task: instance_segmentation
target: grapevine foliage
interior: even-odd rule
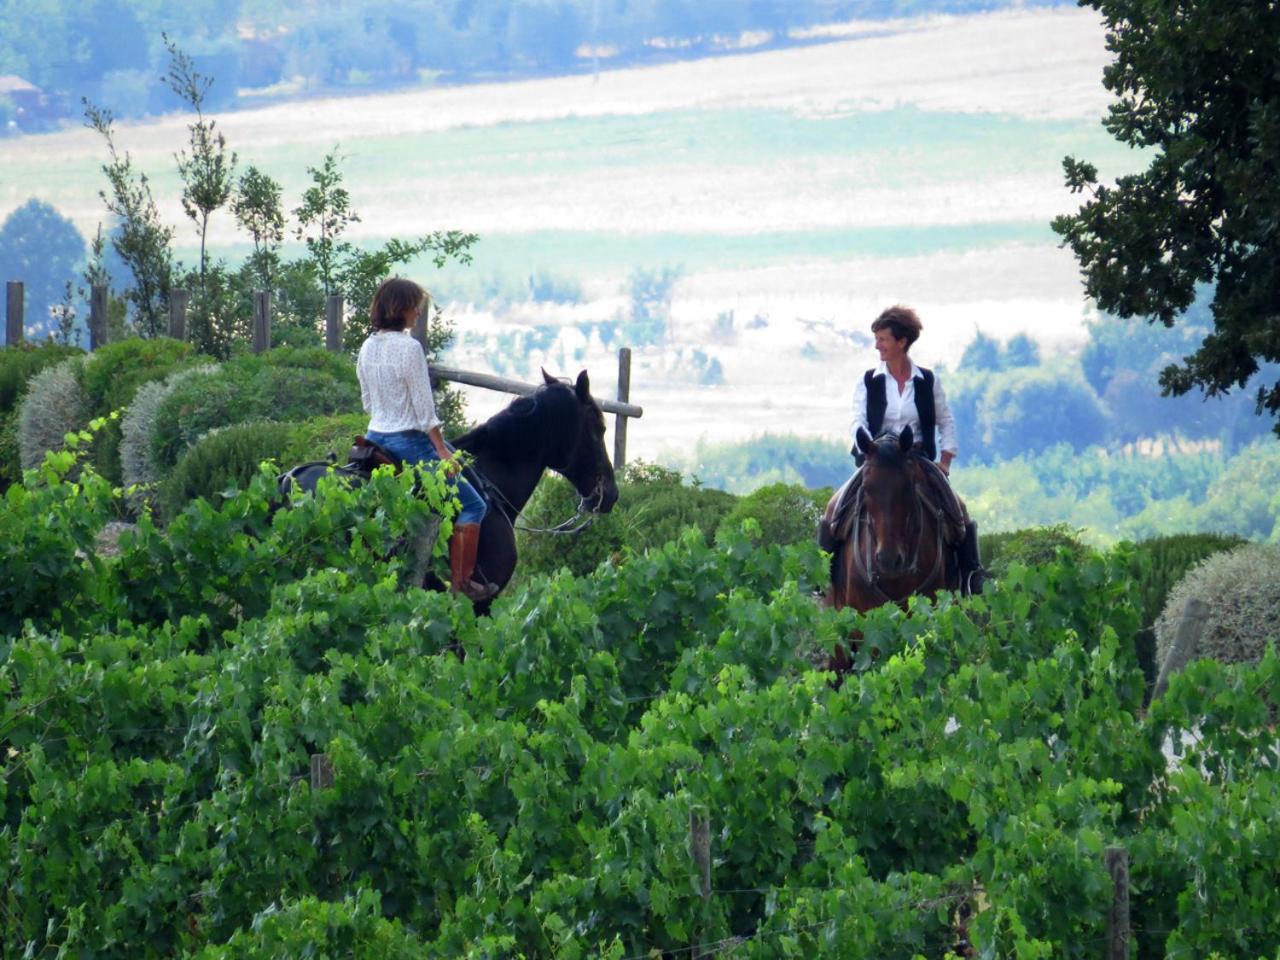
[[[811,595],[826,566],[816,547],[764,547],[749,530],[709,546],[695,530],[661,548],[604,564],[590,577],[531,577],[480,620],[463,600],[406,585],[399,547],[428,509],[450,511],[442,477],[427,475],[425,501],[409,496],[406,479],[381,474],[358,491],[332,486],[286,510],[273,510],[269,470],[214,507],[198,499],[162,533],[144,519],[114,557],[99,557],[94,542],[119,494],[87,468],[70,483],[75,444],[7,491],[0,520],[0,908],[3,955],[206,958],[307,956],[628,958],[641,956],[940,957],[967,941],[988,957],[1097,957],[1112,896],[1103,849],[1128,848],[1138,955],[1273,955],[1280,947],[1280,763],[1274,727],[1280,663],[1273,650],[1253,667],[1194,663],[1145,714],[1145,687],[1132,647],[1143,619],[1125,551],[1011,568],[991,595],[859,614],[822,608]],[[813,661],[859,629],[858,670],[838,690]],[[332,765],[332,786],[311,785],[316,755]],[[697,824],[707,824],[709,863],[699,866]]]

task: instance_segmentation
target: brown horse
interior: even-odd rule
[[[831,567],[832,581],[828,602],[836,608],[852,607],[861,612],[889,603],[904,607],[911,595],[933,595],[941,589],[958,589],[960,584],[951,544],[955,539],[955,523],[940,506],[936,482],[926,471],[937,470],[913,451],[914,435],[909,426],[899,435],[888,433],[874,440],[860,428],[855,443],[866,459],[860,473],[847,484],[851,498],[833,519],[849,532],[836,540]],[[852,667],[851,655],[838,645],[831,659],[830,666],[841,676]]]

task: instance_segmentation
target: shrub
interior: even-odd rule
[[[1280,545],[1247,544],[1236,549],[1212,555],[1193,568],[1170,590],[1163,610],[1156,622],[1157,654],[1161,663],[1166,658],[1187,600],[1194,597],[1206,602],[1209,609],[1209,621],[1196,650],[1197,656],[1225,663],[1256,662],[1261,660],[1268,641],[1280,641]]]
[[[80,377],[85,393],[90,417],[102,416],[116,409],[127,408],[141,385],[161,379],[191,362],[192,351],[189,344],[169,338],[146,339],[133,337],[105,345],[88,356],[81,370]],[[123,476],[120,455],[122,428],[120,421],[111,421],[97,436],[94,449],[94,461],[96,470],[114,483],[121,483]]]
[[[989,534],[980,536],[980,550],[984,566],[991,576],[998,578],[1005,575],[1013,562],[1035,567],[1056,561],[1059,549],[1066,550],[1070,558],[1079,559],[1085,554],[1086,548],[1079,538],[1080,531],[1074,530],[1063,523],[1051,526],[1031,528],[1014,531]]]
[[[317,417],[293,425],[289,441],[280,454],[282,465],[289,467],[299,463],[326,459],[331,452],[339,462],[344,462],[354,437],[365,432],[369,419],[364,413],[349,413],[325,417]]]
[[[63,449],[65,434],[81,429],[88,421],[87,402],[77,376],[78,369],[83,362],[82,356],[73,356],[53,366],[47,367],[31,378],[19,410],[18,436],[21,466],[26,470],[39,466],[48,451]]]
[[[15,411],[0,412],[0,494],[11,485],[21,480],[20,450],[18,436],[18,418]]]
[[[739,499],[719,523],[717,530],[718,539],[728,530],[738,530],[745,519],[755,519],[761,528],[757,538],[763,543],[784,545],[813,541],[816,535],[816,525],[832,492],[829,488],[811,491],[801,486],[775,483],[763,487]]]
[[[152,446],[158,412],[166,398],[185,382],[195,378],[211,376],[218,368],[214,365],[206,365],[177,371],[163,380],[146,383],[139,388],[123,419],[121,430],[120,456],[123,482],[126,488],[139,487],[139,491],[129,495],[129,502],[136,511],[147,497],[146,491],[160,479],[161,472],[152,455]]]
[[[1136,564],[1135,577],[1138,581],[1146,623],[1153,623],[1164,608],[1170,591],[1193,566],[1212,555],[1241,546],[1247,542],[1239,536],[1213,533],[1190,533],[1150,538],[1135,545],[1135,559],[1144,558],[1148,562]]]
[[[176,463],[183,450],[212,429],[256,420],[299,421],[318,415],[359,410],[360,396],[352,360],[321,350],[284,348],[261,355],[243,355],[228,362],[212,375],[182,382],[162,401],[156,415],[150,453],[162,473]]]
[[[168,519],[176,517],[188,503],[197,498],[203,498],[216,505],[224,491],[245,489],[264,459],[280,462],[281,454],[292,438],[292,425],[270,422],[249,422],[211,431],[186,450],[161,484],[158,501],[161,517]]]
[[[83,353],[79,348],[49,342],[36,346],[24,342],[0,348],[0,414],[15,410],[29,380],[43,369]]]
[[[640,552],[677,540],[685,527],[696,527],[706,541],[712,538],[721,519],[733,507],[736,497],[722,491],[685,484],[680,472],[638,461],[625,467],[619,482],[619,500],[612,513],[598,517],[590,527],[569,537],[530,532],[518,533],[521,573],[550,573],[562,567],[579,576],[590,572],[601,562],[620,553],[625,547]],[[523,515],[527,526],[549,527],[572,516],[578,497],[570,485],[559,477],[544,478]]]

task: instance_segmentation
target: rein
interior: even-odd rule
[[[523,532],[556,535],[569,535],[577,533],[593,524],[598,515],[597,511],[588,509],[585,505],[591,497],[595,497],[598,503],[603,493],[603,478],[599,479],[591,492],[585,496],[579,494],[575,514],[555,526],[547,527],[533,526],[524,521],[523,514],[497,486],[492,483],[472,464],[468,469],[473,472],[486,496],[499,503],[502,508],[500,512],[512,528]]]

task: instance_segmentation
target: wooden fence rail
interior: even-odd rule
[[[614,468],[620,470],[625,463],[626,451],[627,419],[642,417],[643,408],[630,403],[631,349],[624,347],[618,351],[619,366],[616,399],[601,399],[603,411],[615,415]],[[489,374],[434,364],[430,367],[433,378],[519,395],[529,395],[538,389],[538,385]],[[96,284],[91,290],[88,329],[91,350],[96,350],[108,341],[108,288]],[[8,281],[6,287],[6,346],[22,342],[24,326],[24,287],[21,281]],[[269,292],[255,292],[252,332],[253,351],[258,354],[271,348],[271,296]],[[344,301],[341,295],[329,295],[325,307],[325,347],[339,353],[344,349]],[[187,318],[190,295],[186,289],[169,290],[169,335],[176,339],[187,340],[190,334]],[[427,318],[430,312],[428,303],[413,332],[425,350],[429,350]]]

